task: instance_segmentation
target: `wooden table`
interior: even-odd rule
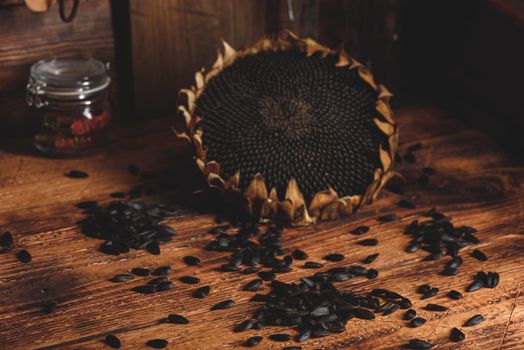
[[[233,334],[232,327],[250,315],[259,305],[248,300],[253,294],[240,289],[253,276],[215,271],[229,255],[202,249],[213,237],[206,231],[215,225],[213,217],[182,208],[167,222],[179,231],[173,243],[165,244],[159,257],[143,251],[108,257],[97,250],[101,241],[83,236],[75,222],[85,216],[73,205],[81,200],[95,199],[102,203],[110,202],[109,192],[129,190],[138,180],[125,169],[131,161],[145,169],[160,170],[174,167],[175,173],[184,173],[185,168],[173,161],[173,142],[168,120],[157,120],[119,129],[110,147],[95,155],[78,159],[49,159],[32,154],[23,144],[11,142],[0,149],[0,230],[14,233],[17,249],[27,248],[33,256],[32,262],[23,265],[12,253],[0,254],[0,349],[107,349],[102,340],[109,333],[119,335],[125,349],[142,349],[148,339],[165,338],[170,341],[169,349],[228,349],[240,346],[242,341],[255,334],[266,335],[280,331],[296,334],[294,330],[269,328]],[[414,308],[429,321],[419,329],[408,328],[400,312],[371,321],[351,320],[346,333],[310,340],[302,344],[304,349],[398,349],[410,338],[427,339],[442,349],[524,349],[524,250],[522,188],[524,181],[524,166],[500,149],[481,132],[467,127],[439,111],[424,105],[410,105],[397,110],[401,128],[401,150],[415,142],[421,141],[424,148],[416,153],[418,161],[415,165],[402,163],[399,169],[407,180],[407,196],[420,206],[414,210],[402,209],[393,204],[401,197],[385,191],[379,200],[350,218],[286,230],[284,246],[305,250],[315,262],[328,252],[341,252],[347,257],[341,263],[328,263],[328,267],[347,266],[374,252],[381,252],[374,266],[381,274],[375,281],[356,277],[338,286],[364,292],[380,286],[399,292],[414,301]],[[404,253],[409,237],[402,234],[403,228],[423,211],[433,207],[450,215],[456,225],[471,225],[479,230],[480,244],[463,249],[464,265],[456,277],[439,276],[447,257],[436,261],[422,261],[425,253]],[[190,294],[197,287],[178,283],[173,290],[152,295],[132,293],[131,288],[141,283],[139,278],[127,283],[111,283],[109,279],[134,267],[155,267],[167,264],[174,268],[173,277],[189,274],[198,276],[213,289],[208,299],[193,299]],[[453,301],[444,295],[450,289],[463,290],[479,270],[500,272],[501,280],[499,287],[465,294],[463,300]],[[421,310],[427,301],[421,301],[414,289],[423,282],[439,287],[442,291],[429,301],[448,306],[449,312],[439,313]],[[487,319],[477,327],[465,328],[466,340],[460,344],[448,342],[449,330],[479,312]],[[372,229],[364,236],[381,240],[377,247],[361,247],[354,243],[363,237],[351,235],[348,231],[360,225],[369,225]],[[438,172],[424,188],[416,182],[423,166],[433,166]],[[187,325],[164,324],[159,321],[171,313],[184,314],[191,322]],[[288,283],[311,273],[296,263],[292,272],[278,276]],[[227,310],[209,312],[210,305],[228,298],[236,299],[237,305]],[[184,255],[198,255],[204,263],[201,267],[186,267],[181,260]],[[62,175],[71,169],[79,169],[91,173],[88,179],[71,179]],[[379,225],[376,215],[397,212],[401,220]],[[468,255],[475,248],[481,248],[490,259],[482,264]],[[41,304],[55,299],[59,305],[53,314],[43,314]],[[288,344],[271,342],[266,338],[257,349],[279,349]],[[154,197],[150,200],[176,200],[178,191]],[[265,284],[261,292],[269,291]]]

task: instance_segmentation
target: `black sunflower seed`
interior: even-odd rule
[[[428,303],[424,308],[425,310],[432,311],[436,311],[440,312],[448,310],[448,308],[447,307],[436,304]]]
[[[432,287],[434,288],[430,288],[426,293],[425,292],[421,299],[423,300],[428,298],[432,297],[438,293],[439,289],[435,287]]]
[[[331,253],[333,254],[329,254],[323,257],[323,259],[328,261],[337,262],[341,261],[344,259],[344,255],[337,253]]]
[[[447,295],[448,297],[455,300],[461,299],[464,296],[461,293],[455,290],[452,290],[447,293]]]
[[[499,283],[499,278],[500,280],[499,274],[496,272],[488,272],[487,275],[487,280],[486,287],[491,288],[496,288]]]
[[[299,249],[295,249],[292,254],[294,259],[299,260],[304,260],[308,258],[308,255],[303,251]]]
[[[369,269],[366,275],[367,278],[369,279],[373,279],[377,277],[378,277],[379,273],[376,269],[370,268],[372,269]]]
[[[196,266],[200,265],[201,261],[198,257],[192,256],[185,256],[183,259],[184,263],[189,266]]]
[[[254,279],[246,284],[243,289],[246,291],[256,291],[259,289],[263,282],[262,279]]]
[[[32,256],[31,255],[28,251],[24,249],[25,250],[20,250],[20,251],[16,253],[16,257],[19,261],[23,263],[27,263],[31,261],[32,260]]]
[[[14,244],[14,240],[12,235],[11,232],[7,231],[1,234],[0,237],[0,246],[4,248],[8,249],[12,248]]]
[[[70,170],[65,176],[70,177],[68,178],[73,178],[77,179],[86,178],[90,175],[89,174],[83,171],[77,170]]]
[[[369,227],[367,226],[360,226],[351,231],[352,234],[357,235],[361,235],[369,231]]]
[[[287,346],[282,349],[284,350],[302,350],[302,347],[300,346]]]
[[[117,349],[119,349],[121,346],[121,342],[119,338],[114,335],[110,334],[108,334],[105,338],[104,342],[106,342],[104,343],[112,348]]]
[[[167,266],[163,266],[159,267],[152,272],[152,275],[159,276],[164,276],[169,274],[173,271],[171,267]]]
[[[458,269],[456,268],[452,268],[448,267],[439,273],[441,275],[448,276],[452,276],[458,274]]]
[[[253,347],[261,343],[263,339],[261,336],[254,336],[249,338],[244,342],[244,346],[249,347]]]
[[[455,342],[459,342],[465,339],[465,334],[459,329],[455,327],[453,327],[450,334],[450,340]]]
[[[258,274],[261,279],[265,281],[270,281],[274,279],[275,277],[275,273],[270,271],[260,271]]]
[[[429,284],[424,284],[417,287],[417,293],[424,294],[428,292],[431,288]]]
[[[199,288],[193,292],[192,296],[196,298],[204,298],[208,296],[210,292],[211,289],[210,286],[204,286]]]
[[[156,285],[144,285],[142,286],[137,286],[133,288],[133,291],[144,294],[150,294],[155,293],[157,289]]]
[[[169,323],[178,324],[188,324],[189,322],[189,320],[188,319],[181,315],[175,314],[170,314],[167,318],[167,319]]]
[[[150,275],[150,270],[146,268],[133,268],[131,271],[132,274],[136,276],[141,276],[145,277]]]
[[[235,272],[240,270],[241,269],[237,266],[229,264],[224,264],[219,267],[220,271],[225,272]]]
[[[310,315],[318,317],[321,316],[329,315],[330,312],[328,307],[322,306],[320,306],[316,308],[309,313]]]
[[[127,197],[127,193],[123,192],[114,192],[110,194],[110,197],[117,198],[121,199]]]
[[[488,257],[481,251],[477,249],[476,249],[472,251],[471,256],[475,258],[480,261],[487,261],[488,259]]]
[[[455,268],[455,269],[461,266],[463,262],[462,258],[458,256],[455,257],[449,261],[446,265],[447,268]]]
[[[248,267],[242,270],[242,273],[245,274],[252,274],[256,273],[260,271],[260,268],[258,267],[252,266],[254,267]]]
[[[146,245],[145,249],[150,253],[154,255],[159,255],[161,252],[160,248],[158,244],[159,243],[154,242],[150,242],[150,243]]]
[[[273,341],[281,342],[285,342],[291,340],[291,336],[288,334],[273,334],[268,337],[268,338]]]
[[[312,332],[311,329],[304,329],[303,331],[302,329],[297,337],[297,342],[302,342],[308,340],[311,336]]]
[[[476,274],[475,279],[475,280],[481,282],[483,287],[487,286],[488,282],[488,277],[486,273],[482,271],[480,271]]]
[[[353,310],[354,314],[354,316],[361,319],[365,319],[370,320],[375,318],[375,315],[370,311],[366,309],[362,308],[357,308]]]
[[[413,328],[419,327],[419,326],[423,325],[426,321],[426,319],[420,317],[416,317],[410,320],[412,321],[409,322],[409,326]]]
[[[115,275],[111,280],[114,282],[123,282],[133,280],[135,277],[133,275],[129,274],[117,274],[119,275]]]
[[[415,203],[412,202],[406,199],[402,199],[396,203],[396,205],[407,209],[415,209],[416,207]]]
[[[154,339],[152,340],[147,341],[146,346],[156,349],[162,349],[168,346],[168,341],[164,339]]]
[[[236,332],[243,332],[252,328],[254,323],[250,320],[245,320],[236,326],[233,331]]]
[[[375,254],[368,255],[367,257],[362,260],[362,263],[368,264],[374,262],[379,255],[379,253],[375,253]]]
[[[404,320],[412,320],[416,315],[417,314],[415,310],[413,309],[408,309],[405,313],[403,317]]]
[[[378,244],[378,240],[376,239],[366,239],[364,240],[363,240],[356,242],[356,244],[364,246],[376,246]]]
[[[401,309],[408,309],[413,306],[412,305],[411,301],[407,298],[402,298],[398,301],[394,301],[400,306]]]
[[[42,311],[46,314],[50,314],[50,313],[54,312],[58,304],[56,301],[51,301],[44,303],[42,307]]]
[[[483,283],[483,282],[479,280],[475,280],[466,288],[466,292],[473,292],[478,290],[482,288],[484,284]]]
[[[430,343],[419,339],[411,339],[406,346],[408,349],[419,350],[423,350],[430,349],[434,346]]]
[[[305,269],[306,268],[313,269],[322,268],[324,265],[320,263],[316,262],[311,262],[309,261],[304,264]]]
[[[469,327],[477,325],[484,321],[485,319],[482,315],[478,314],[477,314],[465,322],[463,326],[465,327]]]
[[[200,279],[196,277],[190,276],[183,276],[179,278],[179,281],[186,284],[198,284],[200,281]]]
[[[392,304],[389,308],[384,311],[382,315],[385,316],[393,313],[399,309],[399,305],[395,304]]]
[[[172,282],[168,281],[164,281],[162,282],[161,282],[156,285],[156,289],[158,292],[165,291],[172,289],[173,289],[174,285]]]
[[[235,302],[232,300],[230,299],[219,302],[211,307],[211,310],[217,310],[226,309],[231,307],[235,305]]]
[[[149,285],[157,285],[164,282],[168,282],[168,281],[167,277],[163,276],[152,279],[146,283]]]
[[[414,242],[410,244],[406,247],[406,252],[407,252],[411,253],[416,251],[420,249],[420,244]]]
[[[388,214],[381,216],[377,218],[377,222],[378,221],[382,223],[391,222],[397,220],[397,216],[394,214]]]
[[[328,330],[321,328],[316,328],[318,329],[314,329],[312,333],[312,337],[317,338],[323,337],[327,336],[331,334]]]

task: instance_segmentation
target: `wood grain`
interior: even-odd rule
[[[21,142],[0,145],[0,231],[12,230],[18,249],[26,247],[33,255],[32,263],[22,264],[10,253],[0,255],[0,349],[107,349],[102,341],[106,334],[113,333],[120,337],[126,349],[142,349],[149,338],[165,338],[170,341],[169,349],[235,349],[249,336],[294,331],[278,327],[233,334],[233,326],[253,313],[258,304],[248,301],[252,294],[240,288],[253,277],[234,273],[219,273],[215,269],[225,261],[227,254],[202,250],[212,238],[206,230],[214,225],[213,215],[199,213],[181,206],[175,217],[167,221],[179,231],[173,243],[163,245],[160,257],[136,250],[117,257],[104,255],[97,251],[100,241],[84,237],[74,223],[84,216],[72,205],[80,200],[96,199],[103,203],[110,201],[107,193],[131,188],[138,180],[126,172],[127,163],[133,162],[144,168],[171,174],[188,172],[181,158],[174,159],[168,120],[156,120],[121,128],[115,135],[111,146],[94,155],[79,159],[54,160],[38,157],[25,150]],[[365,292],[380,286],[399,292],[414,301],[414,306],[429,322],[417,329],[408,328],[400,312],[371,321],[350,320],[347,332],[302,343],[303,349],[398,349],[410,338],[428,339],[440,349],[516,349],[524,347],[524,274],[524,219],[522,188],[524,181],[524,166],[498,147],[481,132],[469,129],[449,116],[426,105],[411,105],[398,110],[398,120],[402,131],[401,150],[420,140],[424,147],[416,153],[418,161],[415,165],[402,163],[398,169],[407,179],[405,196],[419,204],[416,210],[402,209],[394,205],[400,196],[386,191],[375,203],[349,218],[286,230],[284,246],[305,250],[314,262],[330,251],[346,255],[344,262],[326,264],[326,268],[349,265],[374,252],[381,253],[373,265],[381,275],[375,281],[357,278],[341,283],[339,287]],[[456,277],[438,276],[446,260],[422,261],[423,253],[403,253],[409,238],[402,234],[403,228],[423,211],[433,207],[451,215],[455,224],[476,226],[481,244],[463,249],[464,265]],[[173,290],[146,296],[133,293],[131,288],[143,282],[142,277],[128,283],[115,284],[109,281],[112,276],[138,266],[155,267],[166,264],[173,267],[172,279],[177,283]],[[464,299],[453,301],[444,296],[449,289],[463,290],[478,270],[500,272],[501,282],[497,289],[485,289],[467,294]],[[447,313],[433,313],[420,310],[427,302],[420,300],[414,289],[422,283],[429,283],[442,289],[431,301],[450,307]],[[483,314],[487,320],[478,326],[465,329],[466,340],[459,344],[447,341],[451,327],[460,325],[477,312]],[[207,299],[194,299],[190,296],[195,287],[175,281],[181,275],[196,275],[213,290]],[[354,243],[363,238],[348,234],[352,229],[363,224],[372,227],[364,237],[380,239],[378,247],[361,247]],[[416,180],[423,166],[433,166],[437,171],[428,187],[421,187]],[[291,282],[311,273],[296,262],[291,273],[279,275],[279,280]],[[171,313],[184,314],[191,322],[187,325],[164,324],[159,321]],[[183,193],[176,188],[146,200],[157,201],[179,201]],[[234,299],[237,304],[229,310],[209,312],[210,305],[228,298]],[[68,179],[62,175],[73,168],[89,171],[91,177],[80,180]],[[203,261],[202,267],[185,267],[181,258],[186,255],[198,255]],[[53,315],[44,315],[40,308],[41,302],[55,299],[59,304]],[[468,255],[474,247],[481,249],[491,258],[482,264]],[[379,225],[376,216],[392,212],[400,216],[399,221]],[[274,343],[265,338],[259,349],[280,349],[289,343]],[[262,292],[269,290],[265,283]]]
[[[78,13],[74,21],[66,24],[61,21],[58,14],[58,4],[53,5],[46,13],[34,13],[23,5],[23,1],[19,4],[0,4],[0,135],[11,135],[15,132],[28,132],[37,125],[38,119],[30,113],[25,101],[26,85],[28,80],[30,66],[41,59],[54,57],[63,58],[80,57],[88,58],[93,57],[114,64],[113,32],[112,34],[110,4],[109,0],[84,1],[80,2]],[[113,80],[113,96],[116,97],[116,82],[115,75],[111,71]],[[117,102],[115,97],[114,102],[116,107]]]
[[[178,90],[194,84],[194,73],[203,67],[210,68],[216,58],[217,49],[221,48],[221,39],[225,40],[235,47],[251,44],[262,36],[265,30],[264,14],[265,10],[265,1],[259,0],[250,1],[234,0],[229,1],[209,0],[162,0],[152,3],[136,0],[130,0],[133,74],[135,82],[134,87],[135,101],[138,113],[143,116],[160,115],[172,115],[176,112]]]

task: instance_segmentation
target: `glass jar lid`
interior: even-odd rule
[[[45,59],[37,62],[31,68],[29,82],[27,87],[28,95],[28,102],[30,105],[34,104],[38,107],[45,103],[46,98],[61,100],[81,100],[88,99],[94,94],[108,87],[110,80],[108,74],[106,65],[101,61],[94,59]]]

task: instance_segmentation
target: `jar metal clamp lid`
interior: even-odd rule
[[[69,101],[81,101],[83,105],[88,105],[92,103],[92,97],[97,93],[105,89],[109,86],[111,80],[108,74],[108,65],[98,60],[92,59],[45,59],[37,62],[31,68],[29,81],[27,85],[27,101],[28,105],[38,108],[46,106],[50,100]]]

